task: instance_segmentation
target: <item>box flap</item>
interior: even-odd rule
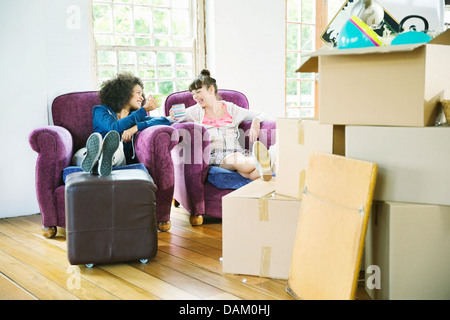
[[[370,47],[351,49],[345,49],[327,48],[325,47],[322,49],[305,56],[310,56],[295,72],[318,72],[318,57],[323,56],[346,55],[355,55],[376,53],[383,54],[381,53],[402,52],[409,52],[414,50],[427,44],[425,43],[418,44],[393,45],[378,47]],[[450,28],[430,41],[429,44],[450,45]]]
[[[275,178],[270,181],[263,181],[262,179],[258,179],[230,193],[223,197],[230,198],[253,198],[258,199],[266,195],[273,193],[275,190]]]

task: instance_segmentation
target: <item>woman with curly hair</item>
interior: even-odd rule
[[[154,117],[148,116],[148,112],[157,108],[158,104],[153,96],[146,100],[143,91],[144,86],[141,80],[133,75],[125,73],[126,74],[118,74],[116,78],[107,81],[103,83],[99,95],[101,105],[93,106],[93,124],[94,132],[87,140],[86,147],[80,150],[74,155],[73,164],[82,168],[85,172],[98,173],[101,175],[110,175],[113,166],[119,166],[127,164],[135,163],[133,140],[134,135],[138,132],[148,127],[156,125],[170,125],[170,121],[164,117]]]

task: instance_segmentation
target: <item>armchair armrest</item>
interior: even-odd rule
[[[179,140],[178,132],[173,127],[169,126],[158,125],[144,129],[136,135],[134,146],[136,155],[139,162],[145,165],[153,179],[157,187],[156,196],[156,214],[158,222],[165,222],[170,220],[170,212],[174,189],[174,168],[171,156],[172,149],[178,144]]]
[[[73,140],[69,131],[63,127],[57,126],[46,126],[37,128],[30,133],[29,138],[29,142],[32,149],[38,153],[36,164],[36,193],[41,212],[49,219],[57,217],[57,210],[54,199],[55,191],[59,186],[63,185],[62,173],[64,168],[69,167],[73,152]]]
[[[276,143],[276,121],[267,120],[260,123],[260,131],[259,140],[268,148]],[[250,150],[250,144],[248,135],[251,125],[251,121],[245,121],[240,124],[241,135],[240,139],[246,139],[241,141],[242,145],[247,149]]]
[[[210,147],[209,134],[203,126],[189,122],[184,123],[178,123],[171,125],[178,130],[180,138],[180,142],[171,154],[174,162],[175,178],[178,193],[175,198],[179,201],[188,212],[200,215],[205,214],[204,201],[204,187],[209,169]]]

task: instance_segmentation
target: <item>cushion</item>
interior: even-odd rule
[[[253,181],[244,177],[240,174],[238,172],[229,170],[215,166],[210,166],[207,177],[207,181],[209,182],[217,188],[222,189],[231,189],[235,190]]]
[[[133,169],[140,169],[148,173],[148,171],[144,164],[140,163],[134,163],[136,164],[132,164],[121,166],[113,167],[112,170],[116,170]],[[69,166],[63,170],[63,180],[64,184],[67,176],[72,173],[77,172],[84,171],[80,168],[82,167],[74,166]]]

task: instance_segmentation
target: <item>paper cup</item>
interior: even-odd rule
[[[174,118],[177,120],[185,116],[185,104],[176,104],[178,105],[173,105],[172,108],[174,114]]]

